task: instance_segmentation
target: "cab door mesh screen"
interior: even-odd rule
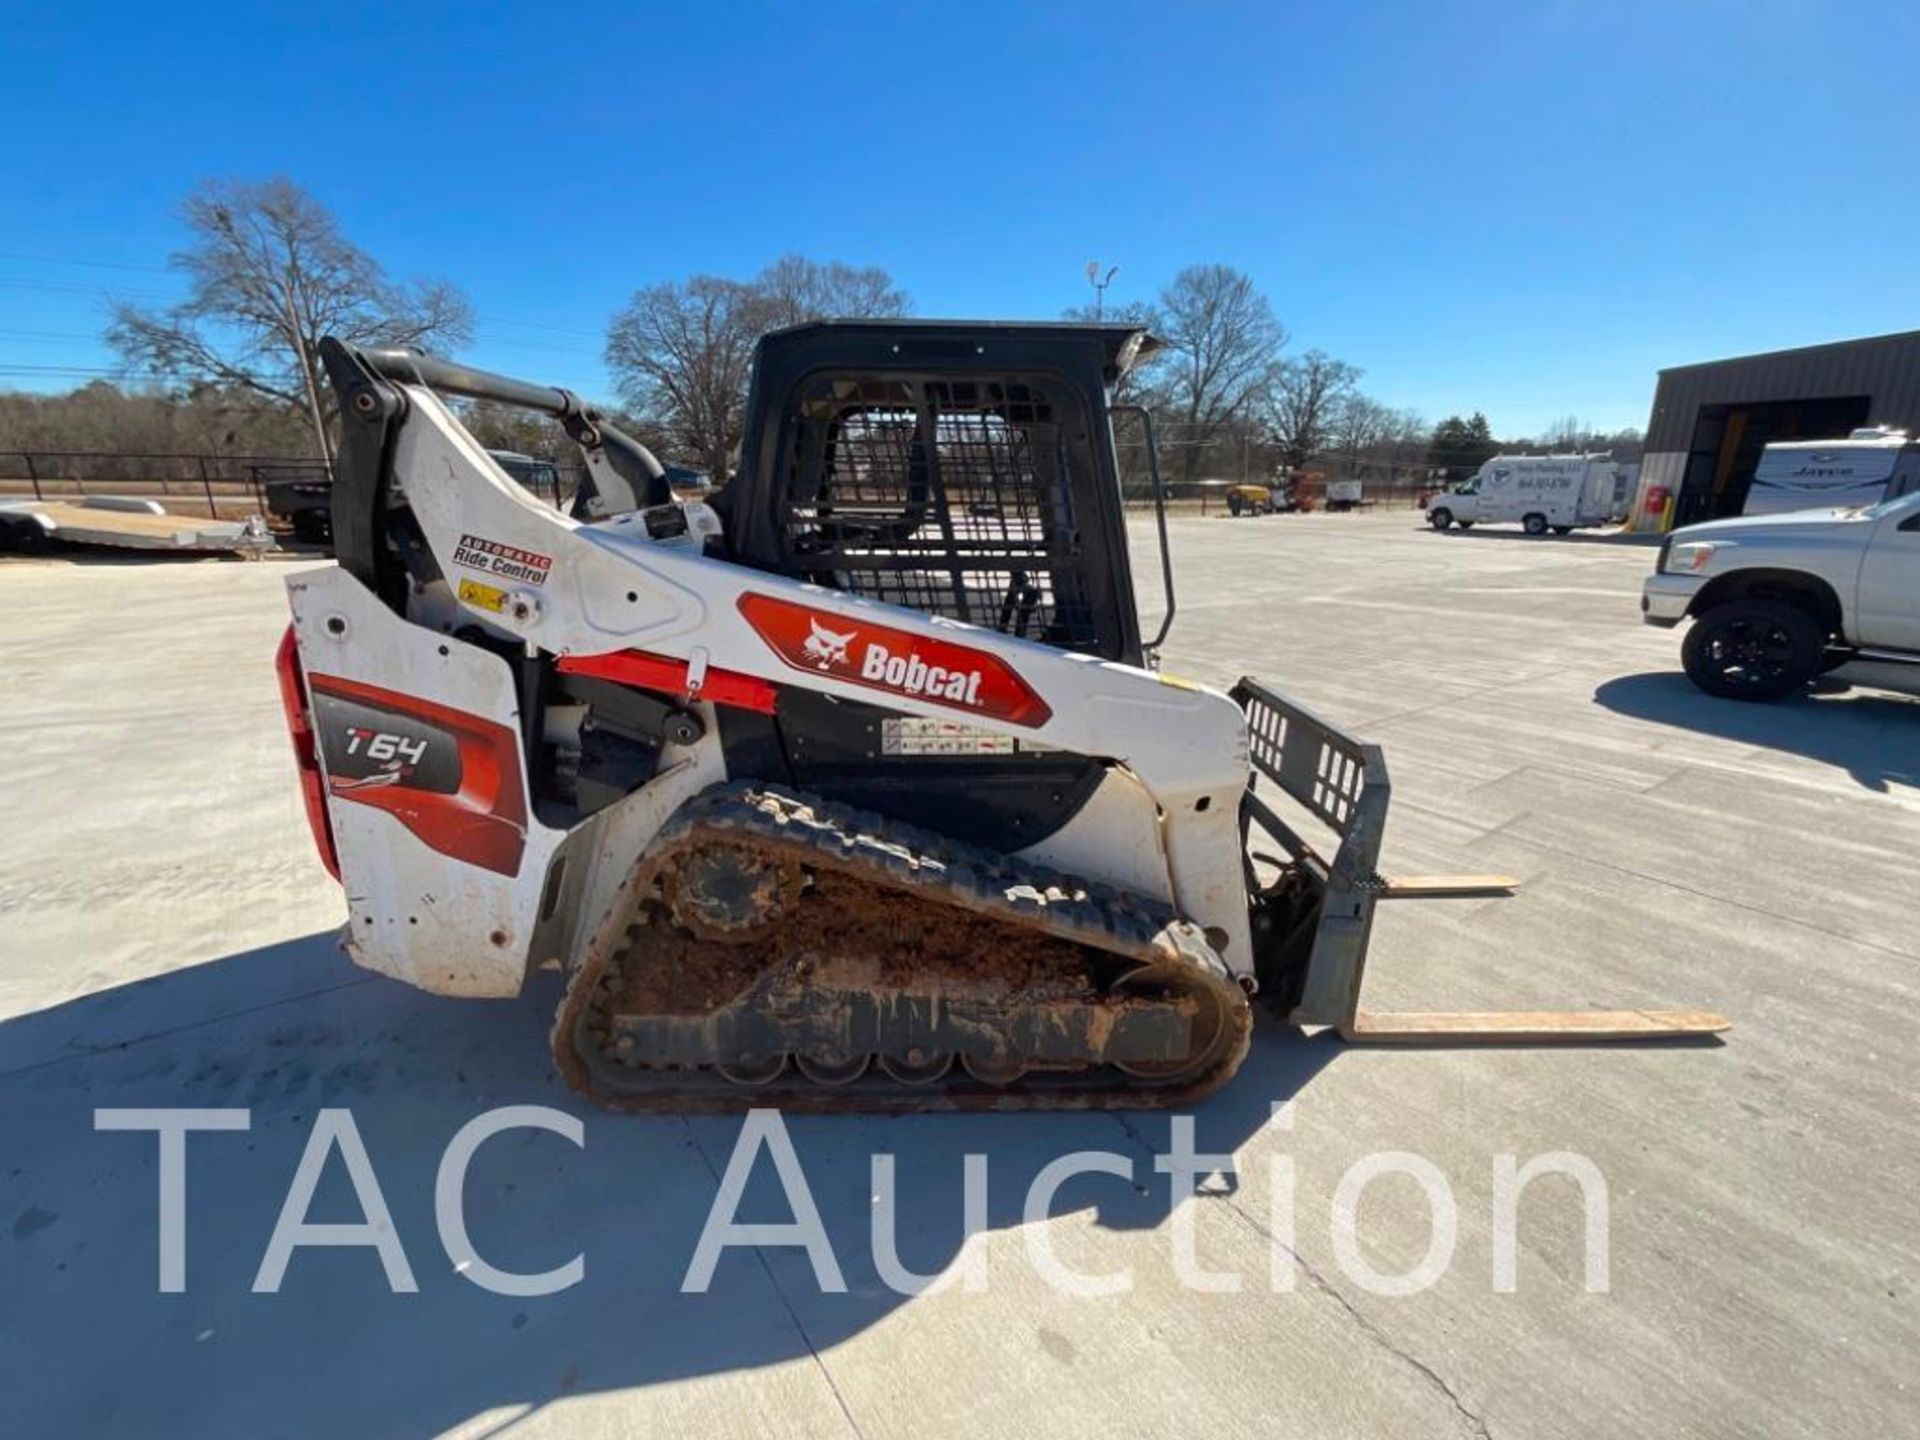
[[[1014,381],[947,381],[840,377],[817,380],[804,387],[791,427],[782,522],[784,543],[794,567],[816,583],[1067,648],[1093,650],[1097,641],[1066,448],[1055,406],[1041,387]]]

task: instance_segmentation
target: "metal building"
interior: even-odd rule
[[[1633,522],[1637,528],[1654,529],[1739,513],[1764,446],[1772,441],[1837,439],[1862,426],[1881,425],[1920,434],[1920,330],[1665,369],[1660,372],[1648,426]]]

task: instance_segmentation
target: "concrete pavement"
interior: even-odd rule
[[[623,1119],[577,1108],[545,1060],[552,983],[505,1003],[439,1001],[352,969],[330,947],[341,898],[310,853],[270,673],[288,563],[1,563],[0,1004],[0,1389],[21,1433],[113,1435],[1185,1435],[1824,1435],[1901,1430],[1919,1349],[1915,969],[1920,953],[1920,702],[1859,691],[1751,710],[1698,696],[1677,673],[1677,637],[1640,627],[1634,602],[1651,550],[1598,537],[1532,541],[1486,529],[1437,536],[1405,513],[1174,521],[1182,600],[1167,665],[1212,683],[1255,672],[1386,748],[1395,786],[1389,868],[1515,872],[1520,898],[1385,908],[1368,1001],[1407,1008],[1705,1005],[1736,1021],[1724,1046],[1577,1050],[1361,1050],[1267,1026],[1234,1086],[1194,1112],[1198,1148],[1239,1158],[1179,1213],[1152,1160],[1169,1149],[1169,1117],[1101,1115],[794,1120],[789,1128],[848,1289],[823,1294],[802,1250],[729,1253],[703,1296],[679,1288],[739,1130],[738,1120]],[[420,1289],[392,1295],[371,1251],[299,1251],[277,1296],[249,1291],[318,1110],[350,1107]],[[1432,1288],[1400,1299],[1368,1292],[1334,1243],[1334,1194],[1355,1161],[1400,1149],[1430,1160],[1458,1210],[1454,1262]],[[582,1118],[586,1146],[526,1130],[482,1147],[466,1186],[473,1244],[495,1266],[534,1272],[584,1254],[586,1280],[549,1298],[494,1296],[455,1271],[435,1227],[434,1178],[446,1140],[477,1113],[501,1104],[547,1104]],[[96,1107],[246,1107],[250,1129],[189,1140],[186,1293],[156,1294],[156,1143],[93,1130]],[[873,1253],[875,1153],[895,1155],[903,1263],[930,1272],[962,1251],[961,1156],[987,1156],[986,1292],[901,1296],[882,1283]],[[1608,1293],[1586,1294],[1580,1192],[1564,1178],[1525,1192],[1514,1293],[1493,1288],[1496,1157],[1587,1156],[1610,1199]],[[1429,1206],[1410,1177],[1387,1175],[1359,1203],[1360,1258],[1382,1272],[1409,1269],[1429,1246]],[[1110,1151],[1131,1174],[1070,1179],[1040,1222],[1023,1217],[1030,1184],[1072,1150]],[[1074,1298],[1043,1283],[1029,1247],[1038,1230],[1082,1273],[1128,1272],[1125,1293]],[[1238,1293],[1198,1293],[1175,1280],[1176,1233],[1191,1222],[1201,1263],[1238,1281]],[[360,1218],[337,1156],[314,1201],[318,1221]],[[763,1159],[742,1218],[787,1218]]]

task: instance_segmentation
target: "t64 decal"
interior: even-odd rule
[[[387,810],[432,850],[503,875],[516,875],[525,847],[527,815],[518,733],[510,727],[424,699],[331,675],[309,673],[306,680],[313,699],[313,725],[332,798]]]

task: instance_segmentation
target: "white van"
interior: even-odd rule
[[[1920,449],[1904,431],[1874,427],[1854,430],[1845,441],[1785,442],[1765,446],[1741,512],[1750,516],[1809,510],[1869,506],[1920,488]]]
[[[1430,497],[1425,507],[1430,525],[1442,530],[1456,524],[1466,529],[1479,522],[1520,522],[1529,534],[1568,533],[1576,527],[1606,525],[1617,520],[1623,468],[1608,454],[1548,456],[1494,456],[1472,478]]]

